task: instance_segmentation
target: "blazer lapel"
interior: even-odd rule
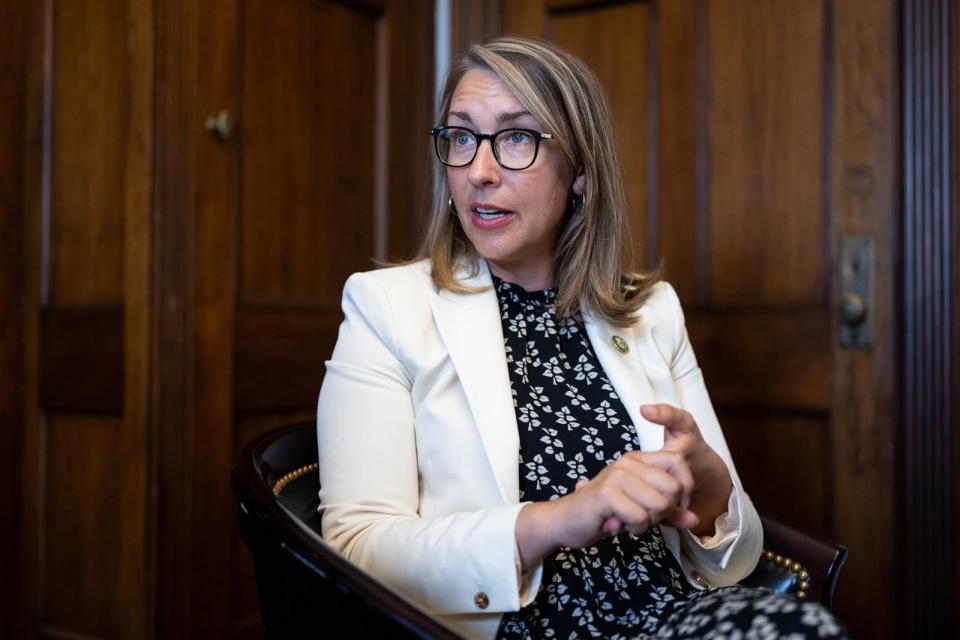
[[[519,500],[519,474],[518,470],[519,438],[506,360],[499,307],[489,271],[485,262],[481,260],[479,273],[471,277],[461,277],[461,281],[472,287],[488,287],[485,292],[474,294],[458,294],[442,290],[431,298],[434,316],[440,333],[459,377],[504,501],[512,504]]]
[[[614,327],[588,313],[584,314],[585,325],[592,345],[602,367],[625,407],[636,428],[641,449],[646,451],[662,449],[664,441],[664,428],[660,425],[645,420],[640,413],[640,404],[662,403],[677,405],[677,399],[669,366],[660,354],[649,326],[644,320],[641,312],[637,322],[626,328]],[[628,348],[626,354],[614,346],[614,336],[619,337]]]

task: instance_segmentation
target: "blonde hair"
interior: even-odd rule
[[[558,315],[566,318],[584,308],[617,327],[632,324],[632,316],[647,297],[658,275],[633,271],[633,253],[620,170],[612,135],[612,122],[601,84],[583,62],[548,42],[506,36],[484,44],[474,44],[450,70],[438,105],[437,122],[445,123],[455,89],[467,71],[477,68],[490,70],[502,80],[530,113],[549,131],[560,146],[573,176],[583,173],[587,177],[582,205],[568,210],[556,245],[554,271]],[[457,279],[457,268],[464,264],[475,274],[479,271],[478,255],[449,207],[450,190],[445,171],[440,166],[435,183],[433,209],[420,255],[431,260],[431,277],[438,287],[460,293],[477,292]]]

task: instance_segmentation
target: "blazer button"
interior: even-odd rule
[[[475,594],[474,599],[475,605],[480,609],[486,609],[489,605],[489,599],[487,595],[483,592],[479,592]]]

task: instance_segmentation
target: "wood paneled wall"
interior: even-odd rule
[[[340,290],[348,274],[413,252],[422,230],[429,190],[429,131],[433,97],[433,2],[378,1],[232,0],[153,2],[147,0],[5,2],[1,54],[0,93],[3,138],[24,142],[0,149],[0,376],[0,410],[14,447],[2,479],[19,475],[2,524],[3,561],[20,561],[0,635],[56,637],[204,637],[257,636],[258,614],[252,563],[235,530],[229,472],[240,444],[267,429],[311,415],[340,318]],[[210,132],[207,119],[226,113],[229,127]]]
[[[339,290],[347,273],[413,251],[426,213],[432,95],[433,3],[429,0],[228,0],[151,2],[147,0],[0,0],[0,236],[0,423],[6,427],[0,481],[15,490],[0,494],[0,560],[4,580],[0,600],[0,636],[212,637],[256,635],[256,597],[250,561],[234,530],[228,472],[238,445],[266,429],[310,415],[339,317]],[[899,321],[908,311],[901,289],[900,148],[902,4],[893,0],[633,0],[453,0],[453,48],[478,37],[507,31],[551,38],[580,55],[595,69],[609,92],[627,184],[635,240],[646,267],[663,262],[685,305],[691,334],[746,485],[762,510],[843,542],[851,548],[836,606],[856,637],[893,637],[902,596],[898,529],[905,523],[900,490]],[[877,245],[877,303],[872,350],[838,348],[834,315],[840,237],[852,233],[870,235]],[[960,11],[941,42],[953,61],[953,121],[958,117]],[[223,140],[205,130],[206,118],[227,111],[233,128]],[[960,298],[956,261],[956,191],[952,201],[954,301]],[[960,320],[953,314],[954,368],[960,349]],[[960,441],[941,428],[942,441],[957,454]],[[925,509],[922,491],[910,503]],[[954,504],[960,491],[954,464]]]

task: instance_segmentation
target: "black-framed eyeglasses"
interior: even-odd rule
[[[552,135],[534,130],[521,128],[504,129],[491,134],[483,134],[464,127],[452,126],[432,128],[431,133],[434,139],[437,157],[444,165],[457,168],[467,166],[475,159],[480,145],[485,138],[491,141],[494,158],[501,167],[511,170],[522,170],[531,166],[536,160],[541,140],[552,139]]]

